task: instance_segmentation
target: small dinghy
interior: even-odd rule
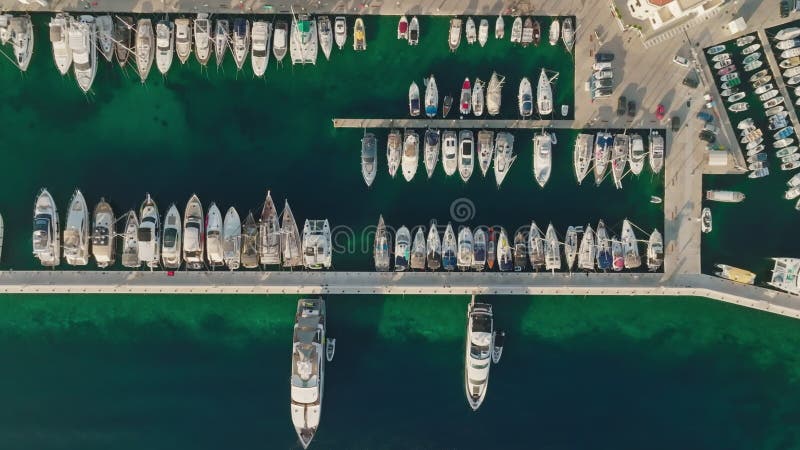
[[[335,346],[336,342],[335,338],[327,338],[326,341],[326,358],[327,362],[332,362],[335,352]]]
[[[495,332],[493,339],[492,362],[495,364],[499,363],[502,355],[504,343],[505,335],[504,331],[499,330]]]

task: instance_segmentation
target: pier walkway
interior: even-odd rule
[[[768,37],[764,29],[760,29],[758,32],[759,39],[766,57],[769,68],[774,81],[779,89],[780,95],[784,97],[786,106],[790,120],[790,123],[797,131],[799,123],[795,108],[792,104],[792,96],[789,95],[789,89],[785,84],[781,69],[774,53]]]
[[[456,118],[450,119],[421,118],[375,119],[343,118],[333,118],[333,124],[334,128],[368,128],[372,129],[383,128],[425,128],[476,129],[480,128],[493,129],[509,129],[574,128],[576,123],[571,120],[542,120],[520,119],[495,119],[488,117],[484,119],[458,119],[456,113]]]

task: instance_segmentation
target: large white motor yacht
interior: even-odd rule
[[[308,447],[316,432],[320,422],[324,383],[326,324],[325,301],[321,298],[299,300],[295,320],[292,349],[292,363],[290,383],[291,413],[292,421],[303,448]]]
[[[56,206],[51,195],[46,189],[42,189],[37,197],[34,208],[33,233],[33,253],[43,266],[53,267],[59,265],[60,261],[60,238],[59,221]]]
[[[67,214],[67,219],[63,238],[64,256],[67,263],[74,266],[84,266],[88,264],[89,258],[89,214],[85,199],[80,190],[76,190],[72,196]]]
[[[145,264],[148,268],[158,268],[160,260],[161,241],[160,236],[161,228],[159,212],[156,203],[148,193],[146,199],[142,202],[139,215],[140,219],[138,234],[138,254],[140,262]]]
[[[465,364],[465,386],[468,403],[473,410],[477,410],[483,402],[487,391],[493,346],[493,320],[492,305],[484,303],[475,303],[474,296],[467,313],[467,330]]]

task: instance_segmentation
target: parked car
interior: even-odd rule
[[[593,99],[602,98],[606,98],[611,96],[613,92],[612,88],[599,88],[592,91],[592,97]]]
[[[697,88],[699,84],[699,81],[695,78],[690,73],[683,79],[682,84],[691,88]]]
[[[593,71],[609,70],[612,68],[612,64],[609,62],[600,62],[593,64]]]
[[[625,96],[620,96],[619,101],[618,99],[617,114],[618,116],[622,116],[625,114],[626,110],[627,100]]]
[[[636,114],[636,105],[635,101],[631,100],[627,102],[627,113],[629,117],[634,117]]]
[[[659,104],[656,110],[656,117],[659,121],[664,119],[665,113],[665,108],[663,104]]]
[[[677,55],[673,58],[673,62],[681,66],[685,67],[689,67],[689,60],[686,58],[679,55]]]
[[[709,144],[713,144],[715,142],[716,138],[715,134],[707,130],[704,130],[700,132],[699,136],[700,140],[702,140],[709,143]]]
[[[600,71],[595,71],[593,74],[593,78],[597,80],[608,79],[614,78],[613,77],[613,72],[610,70],[604,70]]]
[[[704,111],[699,111],[701,112],[698,112],[696,117],[708,123],[713,123],[714,119],[712,115]]]
[[[789,16],[790,10],[790,6],[788,0],[782,0],[780,3],[780,16],[781,18],[785,18]]]
[[[703,128],[703,130],[708,131],[714,134],[716,134],[719,130],[716,126],[708,122],[706,122]]]
[[[596,53],[595,58],[596,62],[600,63],[603,62],[610,62],[614,60],[615,55],[612,53]]]
[[[600,79],[598,80],[592,80],[592,87],[593,89],[604,88],[609,88],[613,87],[613,80],[609,79]]]
[[[671,119],[671,128],[673,132],[675,132],[679,131],[680,127],[680,118],[677,116],[673,116]]]

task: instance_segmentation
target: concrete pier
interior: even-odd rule
[[[568,120],[536,120],[514,119],[493,119],[488,117],[484,119],[462,119],[454,118],[450,119],[406,118],[390,119],[333,118],[333,127],[338,128],[365,128],[369,129],[386,128],[395,128],[399,129],[410,128],[421,128],[478,129],[482,128],[489,129],[529,129],[552,128],[571,128],[576,126],[574,121]]]

